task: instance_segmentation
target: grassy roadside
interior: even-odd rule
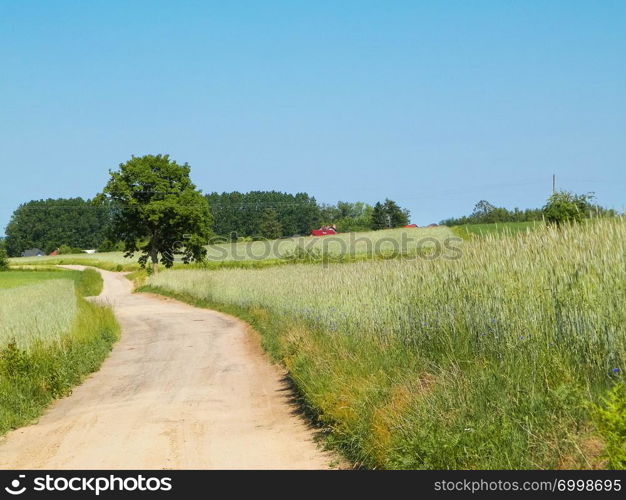
[[[38,417],[53,400],[70,394],[73,387],[81,383],[87,375],[97,370],[110,351],[119,334],[119,327],[111,310],[86,301],[82,296],[98,294],[102,287],[102,282],[97,271],[89,270],[84,272],[76,271],[59,271],[63,277],[72,276],[75,282],[76,314],[68,331],[48,338],[42,337],[23,348],[13,341],[0,347],[0,436],[10,430],[26,424]],[[18,314],[29,315],[27,311],[14,311]],[[31,288],[27,285],[19,288],[21,290]],[[27,280],[33,280],[29,271]],[[48,277],[42,281],[49,282],[52,278]],[[28,307],[38,307],[35,302]],[[68,281],[59,279],[60,284]]]

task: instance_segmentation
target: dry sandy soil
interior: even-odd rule
[[[36,423],[9,433],[0,440],[0,468],[43,469],[218,469],[328,468],[333,458],[313,442],[314,433],[301,418],[291,401],[292,395],[279,369],[271,364],[261,350],[256,336],[237,320],[217,312],[193,307],[173,300],[145,294],[132,294],[131,283],[121,274],[103,271],[104,289],[98,300],[111,304],[122,327],[122,337],[98,372],[92,375],[68,397],[54,403]]]

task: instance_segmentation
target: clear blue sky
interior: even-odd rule
[[[556,173],[559,187],[581,192],[595,191],[601,204],[624,210],[626,199],[626,1],[468,1],[336,1],[53,1],[0,0],[0,234],[19,202],[48,197],[93,196],[105,185],[108,171],[135,154],[168,153],[179,162],[190,162],[193,180],[204,192],[260,189],[309,192],[322,202],[394,199],[411,210],[413,222],[423,224],[468,213],[479,198],[510,207],[540,207],[551,190],[551,173]]]

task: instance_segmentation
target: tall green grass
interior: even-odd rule
[[[525,221],[521,222],[488,223],[484,224],[467,224],[453,227],[452,230],[456,235],[464,239],[469,239],[475,237],[480,237],[493,234],[497,234],[505,236],[509,236],[536,230],[545,226],[544,221]]]
[[[50,342],[57,342],[61,335],[70,330],[78,311],[77,300],[73,281],[58,279],[45,281],[32,285],[0,290],[0,345],[5,345],[13,341],[20,349],[27,349],[35,342],[39,341]]]
[[[60,277],[70,275],[73,279],[54,278],[55,272],[26,271],[12,271],[0,274],[0,284],[32,283],[0,289],[0,434],[26,423],[37,417],[53,399],[67,395],[88,374],[98,369],[117,338],[119,328],[111,310],[86,301],[82,296],[98,293],[102,286],[101,279],[90,272],[59,272]]]
[[[265,347],[286,365],[300,393],[331,432],[332,440],[356,461],[372,468],[518,468],[603,467],[605,442],[595,428],[589,408],[615,383],[622,380],[626,364],[626,220],[616,219],[559,229],[545,228],[509,239],[491,235],[465,243],[460,259],[374,261],[332,266],[298,265],[259,270],[169,271],[148,279],[151,289],[240,315],[262,330]]]

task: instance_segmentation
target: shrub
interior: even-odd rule
[[[564,223],[580,222],[588,215],[592,208],[591,200],[593,199],[593,194],[584,194],[578,195],[565,191],[552,193],[543,209],[544,216],[547,222],[553,224],[560,225]]]
[[[605,443],[605,455],[608,460],[607,467],[611,469],[622,469],[626,468],[626,384],[621,383],[613,386],[606,397],[603,399],[602,404],[595,407],[595,416],[597,425]]]
[[[98,247],[96,251],[100,253],[103,252],[120,252],[125,250],[123,242],[113,242],[109,239],[105,239]]]
[[[59,254],[63,255],[70,254],[78,254],[83,253],[83,250],[79,248],[71,247],[67,245],[61,245],[58,249]]]
[[[5,271],[9,269],[8,257],[5,249],[0,247],[0,271]]]

